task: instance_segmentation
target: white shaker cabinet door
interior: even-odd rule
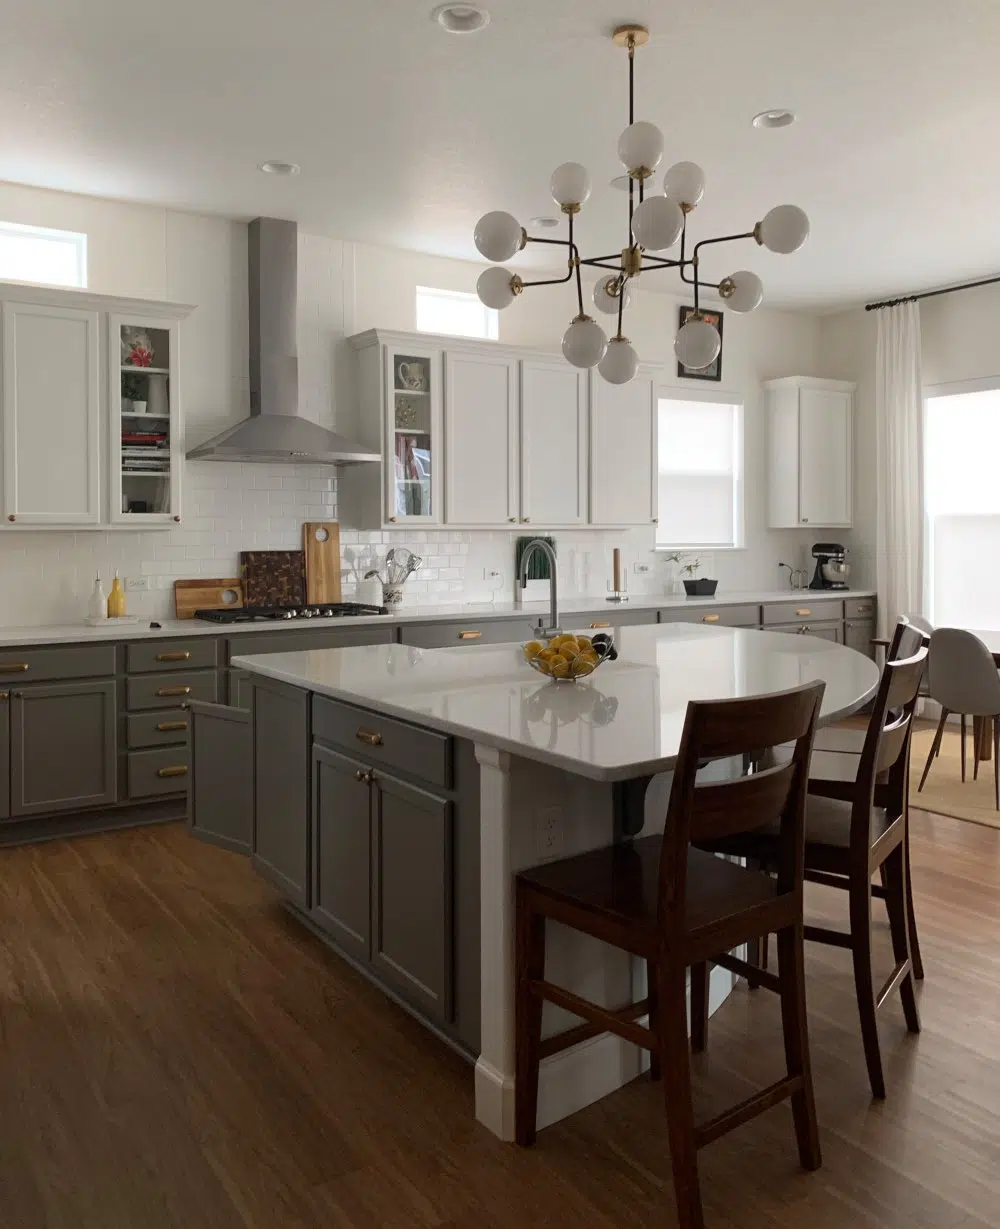
[[[587,374],[561,359],[540,359],[521,360],[521,489],[520,512],[522,522],[546,526],[583,524],[587,519]]]
[[[3,510],[6,523],[33,525],[93,524],[100,522],[100,318],[97,312],[67,307],[7,302],[3,306],[2,438],[3,442]]]
[[[591,484],[590,519],[593,524],[615,526],[635,526],[655,523],[656,515],[654,471],[656,456],[656,398],[654,378],[641,372],[625,385],[610,385],[594,372],[591,376],[591,431],[590,454]]]
[[[829,527],[850,525],[852,520],[852,396],[849,392],[803,387],[799,394],[799,504],[801,524]]]
[[[518,480],[517,361],[500,355],[452,352],[445,354],[445,453],[446,457],[445,502],[446,521],[451,524],[500,526],[518,520]]]

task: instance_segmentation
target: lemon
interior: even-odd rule
[[[548,647],[555,649],[559,648],[567,638],[564,634],[559,634],[549,638]]]
[[[575,643],[564,643],[559,650],[560,655],[570,660],[572,660],[579,655],[580,650]]]
[[[594,672],[595,664],[585,659],[584,655],[580,655],[572,662],[572,675],[574,678],[586,676]]]
[[[549,647],[541,648],[536,655],[537,659],[546,660],[551,659],[555,654],[555,650]]]
[[[533,666],[541,673],[549,676],[552,672],[552,666],[549,660],[545,659],[540,653],[532,661]]]
[[[551,673],[554,678],[568,678],[570,670],[570,662],[560,656],[556,656],[550,663],[551,669]]]
[[[538,656],[543,650],[543,646],[539,641],[534,640],[525,644],[523,648],[523,654],[525,659],[529,661]]]
[[[596,667],[600,660],[598,654],[591,649],[588,649],[581,652],[578,659],[588,663]]]
[[[589,637],[583,636],[577,637],[577,642],[581,650],[588,650],[592,648],[592,641]]]

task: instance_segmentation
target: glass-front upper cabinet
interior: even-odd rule
[[[441,518],[441,433],[442,411],[441,386],[441,353],[439,349],[410,346],[404,350],[385,345],[386,420],[385,429],[386,450],[385,485],[387,522],[438,522]]]
[[[110,413],[110,519],[117,523],[153,524],[180,521],[180,480],[183,461],[178,372],[179,322],[165,318],[111,315],[109,327]]]

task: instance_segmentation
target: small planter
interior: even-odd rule
[[[683,583],[687,596],[692,597],[707,597],[714,596],[719,582],[715,579],[699,578],[698,579],[684,580]]]

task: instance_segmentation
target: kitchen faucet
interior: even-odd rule
[[[548,638],[559,633],[556,554],[552,546],[543,539],[534,539],[528,543],[523,552],[520,565],[519,584],[522,591],[526,588],[528,567],[531,558],[536,551],[540,551],[547,558],[549,566],[550,594],[550,627],[544,627],[540,615],[537,630],[539,637]]]

